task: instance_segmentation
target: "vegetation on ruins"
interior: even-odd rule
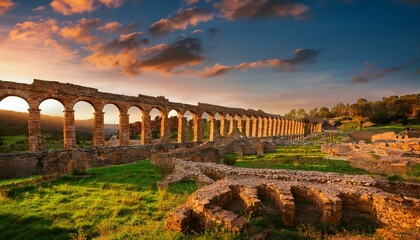
[[[409,94],[411,95],[397,96],[383,97],[383,99],[378,101],[369,101],[362,98],[358,99],[356,103],[350,104],[338,103],[330,109],[324,106],[323,107],[311,109],[308,113],[303,109],[297,110],[293,109],[284,116],[295,118],[304,119],[309,117],[324,118],[324,119],[331,118],[338,118],[342,120],[356,119],[359,120],[365,119],[377,124],[388,124],[392,122],[397,123],[401,123],[405,125],[409,123],[418,123],[420,116],[420,94]]]

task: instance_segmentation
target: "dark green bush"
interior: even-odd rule
[[[231,166],[234,165],[239,157],[237,154],[233,153],[227,153],[229,154],[224,154],[222,159],[221,161],[223,164]]]

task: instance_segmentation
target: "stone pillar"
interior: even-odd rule
[[[240,133],[241,132],[242,134],[243,130],[242,121],[242,116],[239,116],[238,114],[237,123],[237,127]]]
[[[187,120],[182,114],[178,113],[178,136],[177,141],[178,143],[182,143],[186,142],[187,138]]]
[[[217,128],[215,118],[214,116],[210,115],[209,124],[209,141],[214,141],[215,137],[215,133],[217,132]]]
[[[295,135],[296,123],[296,121],[295,120],[291,120],[292,125],[291,126],[291,134],[294,135]]]
[[[228,136],[228,130],[229,130],[228,128],[227,121],[225,116],[221,115],[220,118],[220,135],[224,137]]]
[[[94,123],[93,142],[93,146],[96,147],[100,147],[105,145],[104,134],[104,112],[100,111],[94,113]]]
[[[263,124],[263,137],[267,137],[268,127],[268,119],[266,116],[263,121],[264,121]]]
[[[258,137],[263,137],[263,124],[264,126],[263,122],[263,119],[264,118],[260,117],[258,119]]]
[[[150,144],[151,142],[151,116],[147,112],[142,114],[142,119],[141,136],[141,142],[143,145],[146,144]]]
[[[170,131],[168,118],[165,114],[161,114],[161,127],[160,132],[161,134],[160,138],[160,142],[163,143],[170,142]]]
[[[123,115],[122,112],[119,116],[119,145],[121,146],[125,146],[129,145],[129,137],[130,133],[129,124],[129,114],[124,113]]]
[[[29,150],[32,151],[38,151],[42,150],[42,137],[41,132],[40,109],[28,109],[29,115],[28,121],[29,141]]]
[[[273,118],[272,131],[272,136],[277,136],[277,118]]]
[[[250,124],[251,120],[250,117],[246,117],[245,124],[245,133],[246,137],[250,137],[251,135],[251,122]]]
[[[272,136],[273,119],[270,117],[268,119],[268,130],[266,136]]]
[[[285,119],[285,134],[286,136],[289,135],[289,120],[287,119]]]
[[[235,125],[235,121],[234,116],[230,115],[229,116],[229,134],[230,134],[234,131]]]
[[[253,117],[252,122],[252,137],[257,137],[257,133],[258,119],[255,117]]]
[[[196,142],[198,142],[202,141],[202,117],[197,115],[198,114],[194,114],[193,117],[193,125],[194,137],[193,141]]]
[[[70,150],[76,149],[77,147],[76,140],[75,121],[75,117],[74,110],[64,110],[64,128],[63,132],[64,136],[64,148]]]
[[[281,119],[281,126],[280,135],[283,136],[285,135],[285,119]]]

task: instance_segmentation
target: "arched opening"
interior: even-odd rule
[[[192,142],[194,139],[194,130],[193,132],[194,123],[193,118],[194,114],[190,111],[186,111],[183,116],[185,118],[186,124],[186,128],[185,132],[186,136],[186,141],[188,142]]]
[[[251,116],[251,137],[257,137],[258,135],[258,117],[256,116]]]
[[[64,148],[64,138],[63,134],[64,124],[64,107],[62,103],[54,99],[46,99],[38,106],[41,111],[41,125],[42,147],[45,150],[58,150]]]
[[[150,112],[149,114],[151,118],[151,122],[150,126],[151,130],[151,137],[152,143],[159,143],[161,142],[162,134],[162,123],[164,115],[164,113],[160,110],[156,108],[153,108]]]
[[[92,148],[94,125],[94,113],[95,111],[93,107],[90,103],[84,101],[80,101],[75,104],[73,108],[75,117],[76,144],[78,148]]]
[[[171,110],[168,114],[168,126],[170,134],[170,141],[172,142],[176,142],[178,141],[178,137],[179,131],[178,132],[179,127],[178,116],[178,112],[175,110]]]
[[[202,115],[202,140],[205,141],[213,141],[213,137],[211,137],[209,136],[213,133],[214,125],[212,126],[210,125],[215,123],[213,122],[212,124],[211,121],[213,121],[210,114],[206,112],[205,111]]]
[[[135,106],[131,106],[128,110],[129,118],[129,145],[141,145],[141,141],[142,137],[141,134],[142,122],[142,118],[143,114],[141,109],[139,107]]]
[[[119,137],[120,139],[119,132],[119,118],[120,112],[116,105],[112,104],[106,104],[103,109],[104,115],[104,128],[105,146],[119,146]]]
[[[27,102],[22,98],[13,96],[10,96],[0,100],[0,153],[28,151],[28,112],[29,106]]]

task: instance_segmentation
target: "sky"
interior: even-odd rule
[[[269,113],[284,114],[293,109],[303,108],[308,111],[312,108],[326,106],[330,108],[339,102],[354,103],[360,98],[378,100],[387,96],[420,93],[420,0],[206,0],[40,0],[36,1],[0,0],[0,80],[29,83],[36,79],[50,80],[76,84],[96,88],[100,91],[135,96],[139,94],[155,96],[164,96],[171,101],[193,104],[200,102],[249,109],[261,109]],[[1,108],[16,107],[13,103],[4,102]]]

